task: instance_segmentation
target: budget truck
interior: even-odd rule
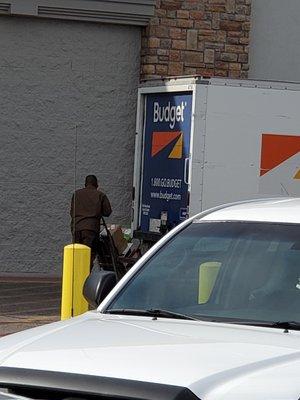
[[[214,206],[233,201],[266,197],[300,195],[300,84],[294,83],[213,78],[209,79],[196,77],[147,81],[139,88],[138,97],[137,127],[135,157],[133,213],[133,228],[135,236],[155,241],[163,233],[176,225],[187,217]]]

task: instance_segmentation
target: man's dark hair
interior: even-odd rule
[[[98,187],[98,183],[97,178],[95,175],[88,175],[87,177],[86,175],[85,182],[85,186],[91,185],[97,188]]]

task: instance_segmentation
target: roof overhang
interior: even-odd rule
[[[147,25],[150,19],[154,14],[155,0],[8,0],[0,3],[0,14],[5,15],[28,16],[60,19],[110,23],[143,26]]]

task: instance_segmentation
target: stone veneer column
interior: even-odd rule
[[[249,66],[248,62],[251,0],[157,0],[156,5],[155,17],[151,19],[150,24],[144,29],[142,43],[142,56],[141,79],[158,78],[168,76],[193,75],[230,77],[235,78],[247,78]]]

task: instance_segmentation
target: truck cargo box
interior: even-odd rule
[[[300,196],[300,84],[296,83],[225,79],[217,78],[206,79],[195,77],[160,80],[146,82],[139,89],[138,99],[137,128],[135,155],[133,213],[133,230],[142,237],[155,238],[176,225],[182,220],[203,210],[223,203],[254,198],[281,196]]]

